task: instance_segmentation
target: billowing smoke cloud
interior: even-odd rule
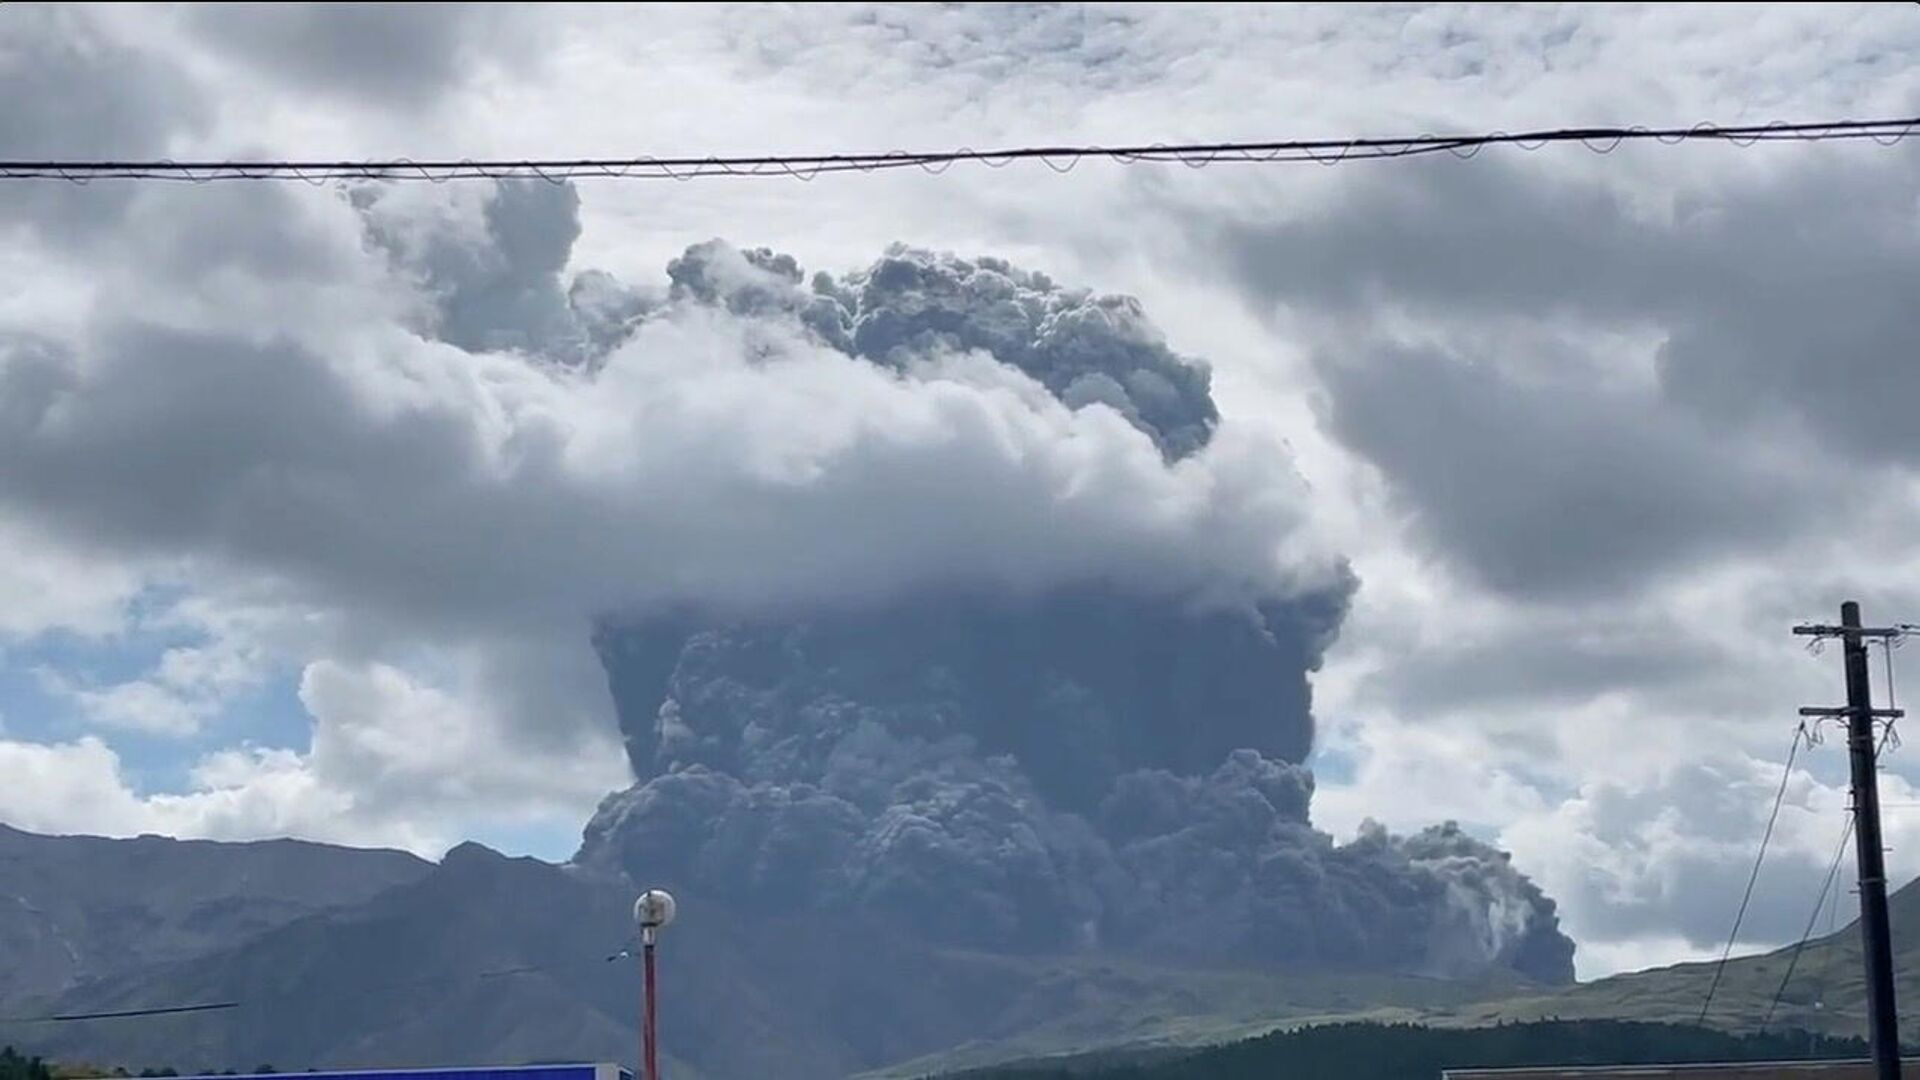
[[[603,356],[653,303],[600,270],[576,274],[570,287],[562,290],[562,274],[580,232],[578,195],[574,188],[504,184],[477,199],[464,192],[452,200],[410,188],[370,185],[353,190],[349,197],[364,222],[367,238],[420,288],[426,304],[415,320],[419,332],[471,352],[512,351],[578,365]]]
[[[1344,608],[1337,588],[1250,615],[1194,613],[1112,592],[1064,594],[1014,605],[939,596],[873,613],[692,631],[666,623],[607,628],[598,637],[641,784],[609,798],[589,827],[578,861],[771,911],[802,904],[882,922],[943,942],[988,948],[1057,949],[1104,943],[1174,957],[1461,975],[1506,966],[1548,981],[1570,978],[1572,946],[1559,932],[1553,905],[1499,853],[1448,824],[1402,839],[1373,828],[1344,846],[1309,825],[1312,776],[1298,764],[1311,736],[1305,679]]]
[[[1167,956],[1456,975],[1505,966],[1551,982],[1571,978],[1572,944],[1559,932],[1553,904],[1499,853],[1448,824],[1402,839],[1372,827],[1344,846],[1309,825],[1312,776],[1301,766],[1314,738],[1307,680],[1343,616],[1353,582],[1340,573],[1294,588],[1254,588],[1223,605],[1111,580],[1014,596],[975,589],[926,589],[877,605],[768,619],[608,618],[597,636],[639,784],[608,799],[588,829],[579,862],[773,911],[801,904],[881,922],[937,941],[985,948],[1056,949],[1107,943]],[[1168,350],[1135,302],[1069,289],[1006,264],[893,248],[868,270],[809,282],[791,257],[711,243],[694,247],[670,266],[671,304],[716,307],[742,319],[792,323],[850,358],[925,378],[941,377],[930,359],[958,355],[1022,372],[1068,408],[1109,407],[1150,438],[1169,467],[1205,449],[1217,421],[1205,368]]]
[[[1205,444],[1217,420],[1205,366],[1171,352],[1134,299],[1059,287],[1044,274],[1025,272],[997,259],[966,260],[896,246],[870,268],[838,280],[824,273],[815,275],[808,290],[796,260],[766,250],[738,251],[718,241],[694,247],[668,267],[677,296],[724,307],[739,315],[792,312],[829,344],[875,363],[907,370],[917,361],[946,353],[978,351],[1035,379],[1070,409],[1104,403],[1151,437],[1167,458],[1185,457]]]

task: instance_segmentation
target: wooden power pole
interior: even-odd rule
[[[1851,809],[1853,814],[1869,1018],[1869,1039],[1877,1080],[1901,1080],[1900,1051],[1877,779],[1876,720],[1897,720],[1901,710],[1872,708],[1866,640],[1873,637],[1889,643],[1904,634],[1904,628],[1863,628],[1857,601],[1844,602],[1839,625],[1803,625],[1792,628],[1795,635],[1842,640],[1848,705],[1840,707],[1802,707],[1801,716],[1845,718],[1851,781]]]

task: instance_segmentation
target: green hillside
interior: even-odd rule
[[[1862,1035],[1865,1028],[1865,992],[1860,937],[1856,926],[1850,925],[1830,936],[1809,942],[1795,961],[1790,948],[1729,961],[1705,1021],[1709,1026],[1739,1032],[1792,1028],[1840,1036]],[[1478,1025],[1509,1020],[1603,1018],[1663,1021],[1690,1020],[1698,1014],[1713,977],[1714,963],[1691,963],[1625,974],[1549,993],[1525,994],[1433,1010],[1424,1019],[1446,1025]],[[1920,1033],[1920,886],[1912,882],[1889,898],[1895,957],[1896,993],[1908,1042]],[[1766,1015],[1791,967],[1792,973],[1770,1022]]]
[[[1246,1047],[1279,1047],[1291,1054],[1334,1038],[1344,1022],[1416,1022],[1434,1034],[1405,1037],[1425,1047],[1457,1036],[1476,1046],[1480,1037],[1460,1029],[1529,1030],[1559,1020],[1689,1025],[1699,1012],[1715,970],[1713,963],[1690,963],[1624,974],[1565,989],[1457,985],[1422,996],[1405,980],[1389,980],[1372,987],[1353,985],[1338,993],[1325,979],[1295,979],[1289,1002],[1220,994],[1207,1000],[1235,1002],[1237,1007],[1204,1015],[1144,1018],[1137,1037],[1115,1041],[1096,1053],[1071,1054],[1075,1039],[1064,1034],[1049,1048],[1047,1026],[1011,1042],[916,1061],[927,1076],[987,1065],[1011,1049],[1032,1049],[1030,1060],[1046,1063],[979,1075],[1033,1080],[1070,1075],[1132,1080],[1239,1076],[1214,1070],[1237,1055],[1270,1053]],[[1865,997],[1859,933],[1853,925],[1809,942],[1795,959],[1792,948],[1730,960],[1716,992],[1703,1037],[1721,1039],[1766,1035],[1751,1043],[1784,1057],[1816,1035],[1852,1041],[1865,1033]],[[1909,884],[1890,897],[1898,992],[1906,1042],[1920,1045],[1920,884]],[[1221,1056],[1167,1055],[1165,1049],[1261,1037],[1218,1047]],[[1374,1061],[1388,1051],[1369,1043],[1354,1045],[1355,1062]],[[1077,1029],[1082,1047],[1097,1045],[1090,1036],[1102,1026],[1090,1022]],[[1769,1021],[1767,1014],[1791,966],[1792,974]],[[1303,1066],[1294,1076],[1323,1075]],[[1711,1044],[1735,1054],[1734,1042]],[[909,1070],[888,1070],[887,1076],[913,1075]],[[1117,1015],[1110,1029],[1126,1027]]]
[[[1435,1080],[1445,1068],[1545,1065],[1681,1063],[1861,1058],[1867,1050],[1861,1041],[1812,1037],[1800,1032],[1747,1036],[1682,1025],[1611,1021],[1556,1021],[1504,1025],[1475,1029],[1440,1029],[1404,1024],[1344,1023],[1286,1031],[1158,1060],[1106,1061],[1090,1058],[1009,1066],[953,1075],[947,1080],[1265,1080],[1276,1077],[1351,1080]]]
[[[1258,1036],[1276,1028],[1355,1018],[1394,1022],[1467,1006],[1470,1002],[1511,993],[1527,984],[1513,975],[1491,983],[1389,976],[1349,976],[1275,972],[1174,970],[1110,959],[1079,958],[1037,962],[1019,998],[1006,1003],[1006,1015],[1026,1019],[1006,1025],[1000,1033],[864,1074],[870,1080],[915,1077],[1021,1060],[1092,1051],[1095,1058],[1123,1057],[1128,1061],[1169,1048],[1181,1050]]]

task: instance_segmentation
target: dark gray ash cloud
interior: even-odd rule
[[[1307,680],[1341,621],[1353,582],[1336,577],[1292,594],[1251,595],[1239,606],[1216,610],[1120,581],[1013,597],[977,589],[922,590],[887,604],[757,621],[610,617],[597,636],[638,784],[608,798],[589,827],[577,862],[770,909],[795,905],[868,919],[952,945],[1023,950],[1109,945],[1187,959],[1462,975],[1506,966],[1552,982],[1570,977],[1572,946],[1559,931],[1553,905],[1499,853],[1448,825],[1404,838],[1373,829],[1343,846],[1310,826],[1312,710]],[[966,349],[1031,374],[1067,405],[1101,401],[1149,434],[1170,462],[1201,451],[1216,421],[1203,369],[1169,352],[1132,301],[1095,297],[1001,263],[895,249],[863,273],[807,279],[791,257],[711,243],[695,247],[671,266],[674,303],[715,306],[742,318],[797,321],[834,348],[907,371],[931,355]]]
[[[695,246],[668,267],[676,296],[723,307],[738,315],[790,312],[827,343],[875,363],[900,368],[943,352],[979,351],[1036,379],[1069,408],[1106,404],[1150,436],[1168,458],[1181,458],[1204,446],[1219,417],[1209,392],[1210,374],[1204,363],[1173,353],[1133,298],[1062,287],[1044,274],[1024,271],[996,258],[968,259],[896,245],[870,267],[838,278],[821,272],[807,284],[795,259],[763,249],[741,251],[716,241]]]
[[[1312,778],[1298,762],[1310,747],[1312,724],[1306,680],[1344,612],[1344,587],[1261,608],[1260,612],[1206,615],[1116,591],[1069,593],[1016,603],[937,594],[879,611],[696,630],[666,621],[607,625],[598,639],[640,783],[608,798],[588,828],[578,862],[768,910],[796,906],[873,920],[947,944],[1020,950],[1115,946],[1171,958],[1466,976],[1504,966],[1550,982],[1570,978],[1572,946],[1559,931],[1553,905],[1498,852],[1449,825],[1401,838],[1376,829],[1343,846],[1309,825]]]

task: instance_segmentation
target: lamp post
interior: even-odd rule
[[[658,931],[673,920],[676,910],[675,901],[669,893],[659,889],[648,889],[635,901],[634,918],[641,931],[643,975],[643,1001],[641,1059],[645,1080],[659,1080],[656,1013],[657,1002],[655,956]]]

